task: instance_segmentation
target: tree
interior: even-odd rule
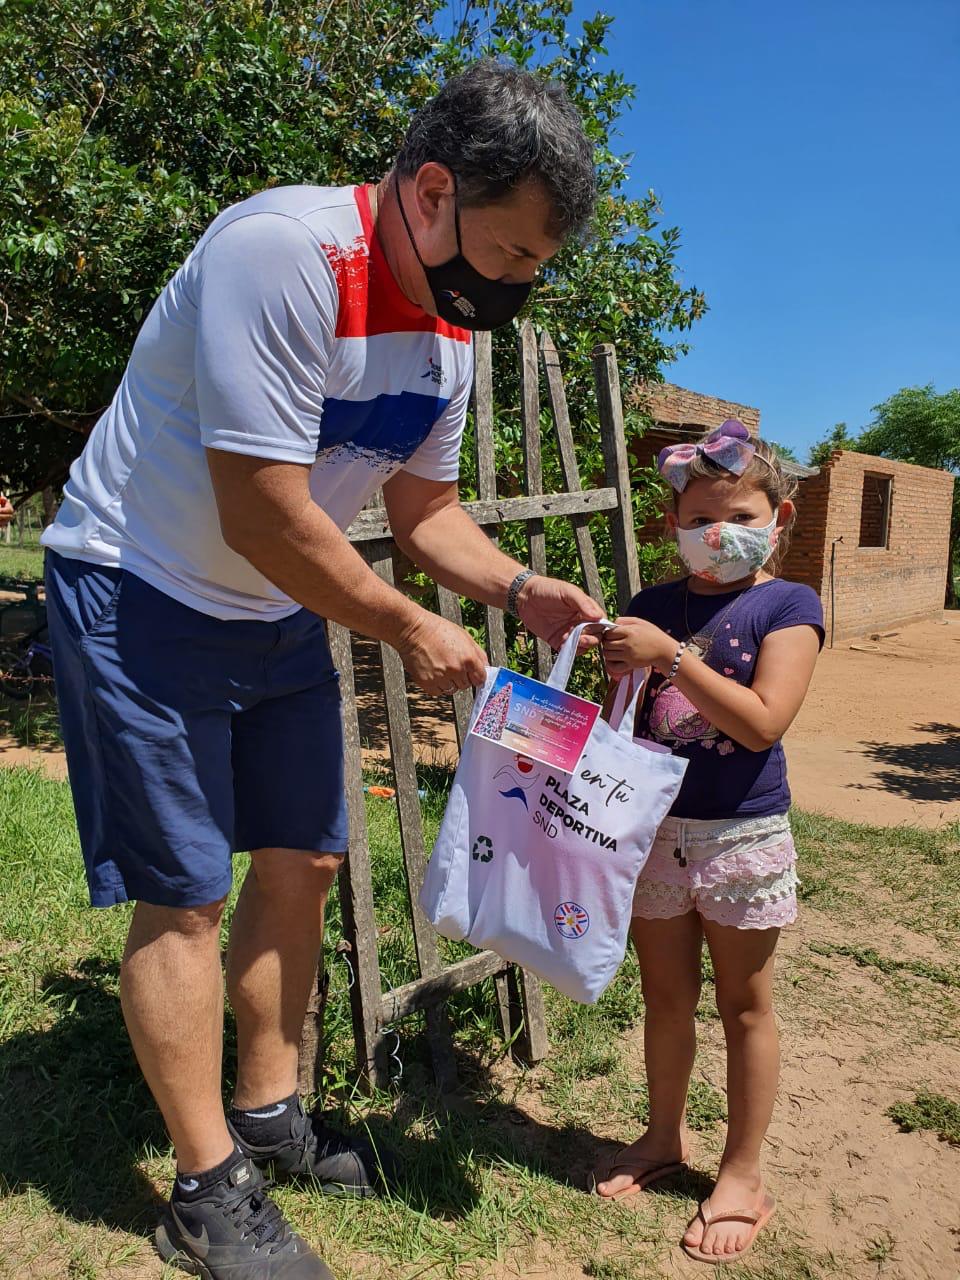
[[[588,463],[598,455],[587,355],[596,341],[616,341],[627,381],[652,376],[685,347],[669,340],[704,312],[703,296],[675,279],[678,230],[659,227],[656,197],[630,202],[623,193],[627,161],[611,149],[617,118],[634,91],[619,72],[597,70],[612,19],[600,15],[568,30],[572,0],[490,0],[485,5],[462,0],[455,24],[443,33],[435,23],[451,19],[441,0],[346,0],[324,5],[245,0],[6,0],[0,19],[0,84],[16,87],[0,94],[0,469],[21,496],[59,482],[118,383],[140,322],[165,281],[218,210],[268,185],[303,182],[338,184],[381,178],[397,148],[411,111],[433,94],[439,82],[481,54],[507,57],[562,79],[582,111],[597,150],[602,194],[592,242],[568,247],[543,274],[527,313],[550,328],[566,360],[571,403]],[[498,385],[503,476],[514,474],[519,436],[513,352]],[[499,353],[513,341],[508,332],[497,336]]]
[[[860,448],[859,439],[849,433],[845,422],[836,423],[832,429],[823,439],[812,446],[809,453],[809,462],[811,466],[822,466],[826,464],[834,452],[840,450],[856,450]]]
[[[794,450],[790,447],[771,440],[767,442],[779,459],[800,463]]]
[[[857,448],[863,452],[960,474],[960,387],[937,395],[932,384],[921,387],[904,388],[874,408],[874,419],[859,438]],[[945,601],[948,608],[957,606],[955,575],[960,567],[960,482],[955,481],[952,511]]]

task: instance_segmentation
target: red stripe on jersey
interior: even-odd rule
[[[336,277],[339,300],[336,337],[368,337],[386,333],[413,332],[433,333],[465,343],[471,343],[470,332],[426,313],[407,299],[400,289],[387,263],[373,222],[369,186],[357,186],[354,193],[363,232],[348,246],[329,244],[322,245]]]

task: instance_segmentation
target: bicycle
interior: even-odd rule
[[[45,685],[52,688],[53,680],[52,650],[48,642],[47,625],[45,621],[25,635],[14,645],[0,650],[0,694],[18,701],[28,700]]]

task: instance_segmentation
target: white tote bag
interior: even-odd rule
[[[643,682],[634,690],[623,680],[610,723],[597,719],[574,773],[562,773],[473,734],[467,736],[446,809],[421,890],[419,903],[440,935],[490,949],[536,973],[570,998],[593,1004],[616,974],[626,949],[635,882],[647,858],[657,830],[680,789],[687,761],[646,747],[632,739],[633,715]],[[562,647],[547,683],[565,690],[582,628],[577,627]],[[501,668],[490,668],[470,718],[472,727]]]

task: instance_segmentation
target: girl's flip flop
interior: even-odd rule
[[[712,1224],[731,1221],[744,1222],[752,1225],[748,1240],[739,1251],[721,1254],[705,1253],[698,1247],[689,1245],[681,1240],[681,1248],[691,1259],[714,1265],[726,1264],[741,1259],[753,1245],[760,1231],[772,1217],[776,1207],[775,1197],[765,1192],[763,1202],[759,1210],[735,1210],[713,1213],[710,1206],[709,1197],[702,1202],[693,1221],[700,1218],[704,1226],[704,1231]]]
[[[591,1193],[605,1200],[617,1201],[629,1198],[662,1179],[687,1170],[686,1157],[678,1161],[658,1162],[635,1158],[620,1159],[629,1148],[624,1148],[618,1152],[608,1170],[602,1178],[598,1178],[596,1172],[591,1175]],[[613,1195],[601,1196],[597,1188],[600,1181],[607,1181],[621,1173],[631,1173],[634,1169],[638,1171],[632,1183]]]

